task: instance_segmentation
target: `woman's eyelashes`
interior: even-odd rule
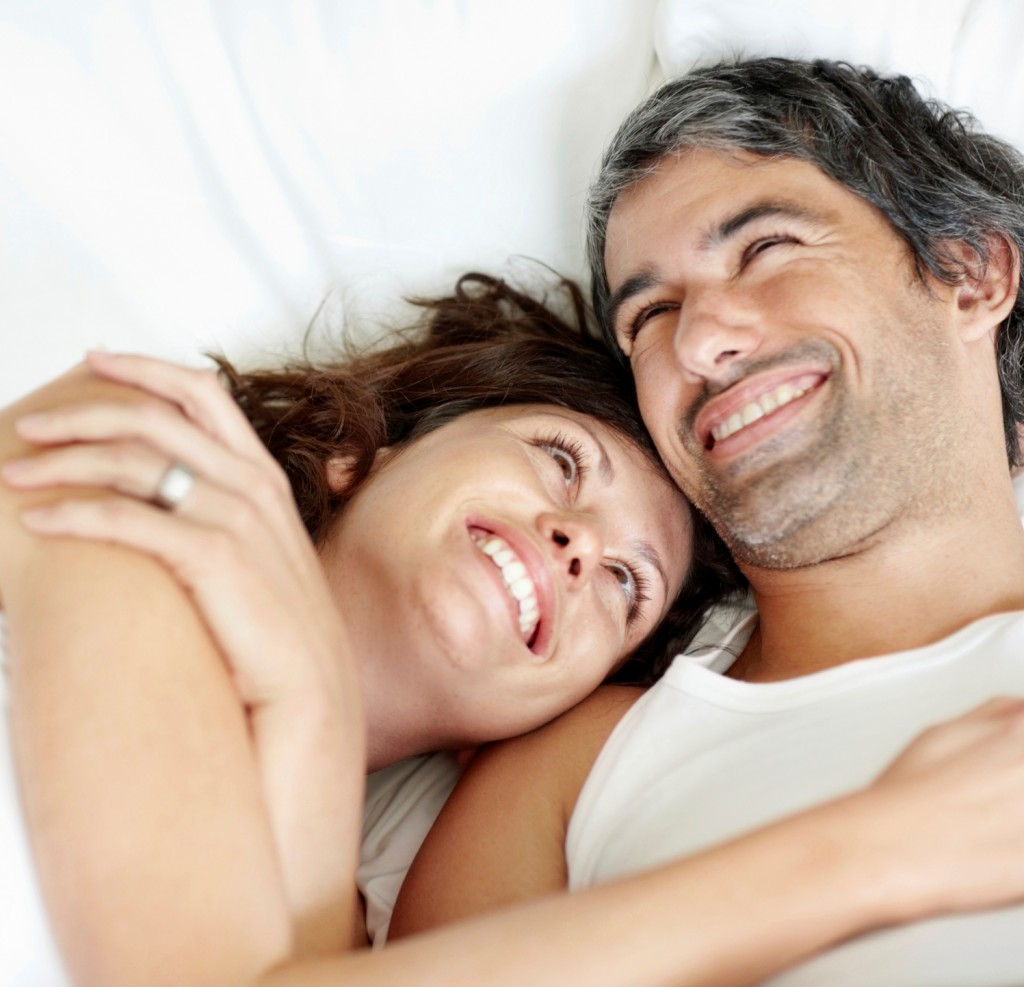
[[[605,567],[616,579],[622,589],[627,601],[627,624],[631,625],[643,614],[643,604],[649,601],[648,590],[649,586],[646,575],[638,568],[625,562],[617,560],[609,560],[603,563]]]
[[[568,489],[577,488],[590,467],[588,455],[581,442],[560,432],[556,432],[549,435],[538,436],[533,444],[547,453],[562,473],[562,479]]]

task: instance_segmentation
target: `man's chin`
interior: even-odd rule
[[[849,503],[849,485],[823,476],[823,471],[814,471],[801,478],[789,471],[782,477],[766,478],[735,492],[716,491],[703,508],[741,566],[769,569],[792,569],[817,564],[844,553],[850,536],[853,506]]]

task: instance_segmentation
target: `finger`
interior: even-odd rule
[[[186,416],[231,448],[250,453],[263,447],[245,416],[223,386],[216,372],[190,368],[162,360],[135,355],[89,352],[86,357],[87,364],[98,375],[137,387],[170,401],[180,407]]]
[[[173,511],[164,510],[149,502],[118,495],[92,499],[71,498],[23,512],[21,518],[26,527],[38,534],[71,536],[119,544],[159,557],[191,586],[200,572],[222,570],[228,562],[234,571],[270,573],[292,581],[320,569],[310,542],[279,541],[266,525],[250,523],[251,512],[233,496],[199,483],[181,507]]]
[[[148,444],[171,461],[187,464],[192,470],[233,490],[241,491],[273,484],[277,498],[290,497],[290,487],[282,471],[259,442],[257,454],[253,458],[226,446],[184,417],[176,407],[163,401],[149,401],[138,404],[126,404],[118,402],[91,402],[68,405],[21,419],[16,423],[19,435],[35,444],[48,445],[67,443],[112,443],[129,440]]]
[[[171,466],[166,457],[143,444],[132,442],[79,444],[46,451],[35,457],[11,462],[4,467],[4,477],[13,486],[25,489],[36,489],[49,486],[85,486],[111,489],[154,505],[148,509],[164,514],[169,505],[161,504],[158,491]],[[294,525],[282,522],[291,512],[264,511],[237,492],[224,489],[214,482],[196,476],[182,501],[173,505],[172,511],[206,527],[234,532],[252,544],[269,537],[274,539],[275,550],[286,557],[297,555],[289,550],[297,544],[302,552],[308,547],[308,535]]]
[[[168,468],[167,457],[144,443],[123,441],[119,442],[74,444],[50,449],[28,458],[7,462],[2,468],[3,477],[8,484],[19,489],[37,489],[47,487],[87,486],[104,487],[144,500],[152,500],[161,480]]]

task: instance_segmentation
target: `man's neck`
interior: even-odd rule
[[[860,658],[887,654],[935,643],[973,621],[992,614],[1024,608],[1024,533],[1012,496],[996,496],[966,517],[955,516],[895,534],[889,532],[855,554],[804,568],[778,571],[754,569],[748,573],[760,613],[760,627],[728,674],[751,681],[774,681],[807,674]]]

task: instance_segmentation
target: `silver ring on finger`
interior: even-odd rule
[[[191,492],[195,484],[195,475],[190,468],[180,463],[173,463],[164,473],[157,486],[153,499],[155,505],[165,510],[173,512],[179,508]]]

